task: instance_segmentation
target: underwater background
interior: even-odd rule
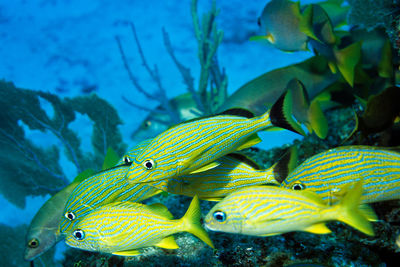
[[[268,0],[241,1],[237,0],[159,1],[122,0],[118,1],[39,0],[35,1],[0,1],[0,59],[1,129],[0,202],[2,213],[0,220],[1,255],[0,266],[30,266],[31,262],[24,261],[25,235],[32,219],[46,200],[73,181],[78,174],[88,168],[100,170],[109,146],[120,156],[144,139],[150,138],[173,125],[194,117],[218,113],[228,97],[248,82],[269,71],[302,62],[321,52],[314,49],[286,51],[265,41],[249,40],[253,36],[264,35],[257,22]],[[63,241],[34,261],[34,266],[302,266],[394,266],[399,257],[400,214],[399,202],[395,200],[372,205],[380,220],[374,223],[375,237],[368,237],[343,224],[329,223],[333,233],[326,235],[297,232],[269,237],[258,237],[208,232],[215,245],[215,251],[187,233],[177,235],[178,251],[150,247],[142,256],[128,258],[88,252],[67,247]],[[293,143],[299,149],[299,162],[327,149],[343,145],[400,146],[398,109],[394,108],[386,113],[371,104],[368,115],[377,121],[364,128],[358,127],[354,114],[367,120],[365,113],[371,96],[384,92],[383,80],[370,91],[363,88],[372,84],[356,86],[363,77],[360,73],[353,74],[354,81],[336,91],[346,91],[335,105],[321,104],[327,125],[327,132],[315,134],[315,128],[303,127],[307,132],[305,137],[288,130],[260,132],[262,142],[244,152],[265,168],[272,166]],[[344,33],[355,26],[366,29],[368,40],[386,38],[390,52],[382,52],[377,63],[366,62],[365,73],[396,81],[392,84],[397,86],[399,10],[398,1],[332,1],[345,9],[346,20],[339,25]],[[160,202],[166,205],[176,219],[182,217],[192,198],[163,193],[146,201],[150,203]],[[197,91],[205,109],[182,115],[175,113],[181,105],[196,105],[181,96],[191,92],[191,85]],[[206,14],[215,16],[201,36],[192,23],[197,13],[200,29],[207,20]],[[398,91],[380,101],[390,107],[399,105]],[[199,50],[211,54],[211,68],[204,71],[204,62],[199,59]],[[215,202],[201,201],[202,214],[207,214]],[[375,57],[367,54],[375,49],[373,45],[363,51],[363,58]],[[347,72],[337,63],[337,71],[349,80]],[[262,97],[251,91],[248,102]],[[300,1],[302,6],[323,1]],[[386,71],[385,66],[391,66],[390,74],[377,75]],[[384,120],[389,122],[379,127],[373,127]],[[351,55],[345,54],[344,61],[350,61]],[[209,33],[208,40],[204,42],[204,33]],[[377,29],[382,31],[377,35],[371,34]]]

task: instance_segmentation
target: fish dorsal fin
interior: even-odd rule
[[[331,233],[331,230],[324,224],[326,223],[319,223],[308,227],[303,230],[304,231],[316,234],[327,234]]]
[[[273,169],[274,177],[277,182],[282,183],[287,177],[295,168],[297,166],[298,156],[298,151],[296,146],[292,146],[292,147],[288,149],[285,153],[278,161],[278,162],[273,165]]]
[[[237,160],[255,169],[256,170],[261,170],[261,168],[254,160],[247,156],[241,153],[231,153],[227,155],[226,156]]]
[[[171,235],[161,240],[159,243],[155,244],[155,246],[167,249],[178,249],[179,247],[176,242],[173,236]]]
[[[240,151],[238,150],[242,150],[248,148],[249,148],[261,142],[262,141],[258,135],[256,134],[252,134],[254,135],[251,135],[247,141],[236,149],[236,150]]]
[[[217,114],[218,115],[231,115],[243,117],[248,118],[252,118],[256,116],[250,111],[242,108],[232,108],[230,109],[229,109]]]
[[[73,183],[79,183],[86,179],[87,178],[95,174],[95,171],[92,169],[87,169],[85,170],[80,173],[74,178]]]
[[[220,163],[218,162],[212,162],[199,168],[189,173],[191,174],[203,172],[214,168],[220,165]]]
[[[365,204],[361,204],[360,206],[359,204],[359,209],[361,213],[368,221],[372,221],[374,222],[378,221],[378,218],[376,214],[373,209],[369,205]]]
[[[127,250],[125,251],[119,251],[111,253],[114,255],[123,256],[136,256],[142,254],[137,250]]]
[[[116,165],[119,161],[120,158],[116,152],[110,146],[107,150],[103,163],[102,168],[102,170],[105,170],[111,168]]]
[[[161,216],[167,219],[171,219],[170,220],[174,219],[172,214],[171,214],[166,206],[160,203],[155,203],[147,206],[148,209],[156,214]]]

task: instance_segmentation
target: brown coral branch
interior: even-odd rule
[[[194,84],[194,79],[191,74],[190,69],[181,64],[176,57],[173,50],[170,39],[168,34],[164,28],[162,28],[162,29],[164,44],[166,48],[168,53],[177,67],[180,72],[183,79],[184,84],[188,85],[187,86],[187,90],[191,93],[192,97],[195,102],[198,109],[204,113],[205,112],[205,108],[203,103],[199,97],[195,89]]]

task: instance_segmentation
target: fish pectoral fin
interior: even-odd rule
[[[199,168],[189,173],[191,174],[203,172],[214,168],[220,165],[220,163],[216,162],[212,162]]]
[[[137,250],[127,250],[125,251],[119,251],[111,253],[114,255],[123,256],[136,256],[142,254]]]
[[[220,197],[203,197],[205,198],[201,197],[200,199],[208,201],[214,201],[218,202],[222,200],[224,198]]]
[[[237,151],[252,147],[253,146],[261,142],[262,141],[258,135],[256,134],[254,134],[250,136],[245,143],[241,145],[236,149]]]
[[[167,249],[178,249],[179,247],[176,242],[173,236],[172,235],[163,239],[158,243],[155,246]]]
[[[267,234],[263,234],[258,236],[268,237],[266,236],[273,236],[283,234],[281,233],[269,233]]]
[[[304,231],[316,234],[327,234],[331,233],[331,230],[324,224],[326,223],[319,223],[308,227],[303,230]]]
[[[166,206],[160,203],[153,203],[155,204],[148,205],[147,208],[151,211],[167,219],[174,219],[172,214],[171,214]]]

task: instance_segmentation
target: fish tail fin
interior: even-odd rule
[[[363,181],[361,180],[354,184],[352,189],[347,192],[346,194],[338,204],[338,220],[343,222],[370,236],[374,236],[374,231],[371,222],[367,219],[374,216],[371,214],[372,210],[369,210],[369,216],[366,216],[365,211],[365,206],[360,206],[360,202],[363,189],[362,185]]]
[[[326,118],[320,106],[319,101],[315,99],[311,103],[309,107],[307,112],[308,114],[308,118],[310,126],[310,127],[320,139],[325,139],[328,133],[328,123]]]
[[[200,221],[201,217],[201,213],[199,200],[197,194],[193,199],[187,211],[183,217],[181,218],[181,222],[182,220],[184,226],[184,230],[194,235],[211,247],[214,248],[214,246],[211,240],[208,235],[208,234],[202,226]]]
[[[269,111],[269,114],[265,113],[262,117],[267,116],[273,126],[283,128],[297,133],[302,135],[306,135],[304,131],[298,123],[293,117],[292,113],[293,103],[293,99],[291,90],[287,90],[274,104]]]

